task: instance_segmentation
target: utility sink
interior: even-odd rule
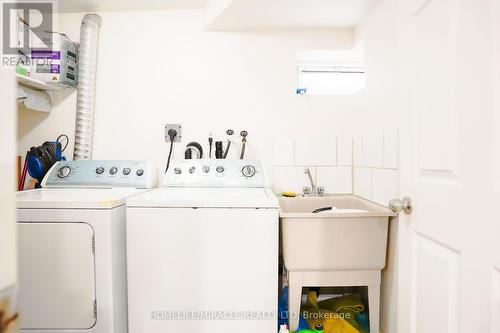
[[[322,197],[308,197],[280,198],[280,218],[283,256],[285,265],[288,271],[349,271],[382,270],[385,265],[389,218],[397,215],[389,209],[353,195],[334,195]]]

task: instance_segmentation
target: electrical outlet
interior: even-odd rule
[[[176,130],[177,134],[175,138],[174,137],[174,142],[181,142],[182,136],[182,128],[181,124],[166,124],[165,127],[165,140],[166,142],[170,142],[171,141],[169,136],[168,133],[169,130],[172,129]]]

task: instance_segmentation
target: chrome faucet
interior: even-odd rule
[[[303,195],[306,196],[323,196],[324,194],[324,189],[321,185],[317,187],[312,177],[312,176],[311,172],[309,168],[306,168],[304,172],[307,176],[308,175],[311,186],[312,187],[306,186],[303,189]]]

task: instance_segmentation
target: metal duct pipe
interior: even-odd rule
[[[78,75],[77,94],[77,103],[75,133],[75,142],[73,160],[84,159],[92,159],[92,146],[94,123],[95,95],[98,43],[99,31],[102,21],[100,16],[96,14],[86,14],[82,20],[80,36]]]

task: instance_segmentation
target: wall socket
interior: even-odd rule
[[[182,128],[181,124],[166,124],[165,127],[165,140],[166,142],[170,142],[171,141],[169,135],[168,136],[168,131],[171,129],[173,129],[177,131],[177,135],[174,139],[174,142],[181,142],[182,136]]]

